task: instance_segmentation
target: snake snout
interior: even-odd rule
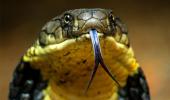
[[[106,31],[104,26],[103,23],[101,23],[98,19],[92,18],[88,20],[87,20],[83,27],[82,28],[84,32],[89,32],[89,30],[94,29],[96,29],[98,32],[105,33]]]

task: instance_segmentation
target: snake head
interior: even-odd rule
[[[96,29],[98,33],[102,33],[105,36],[114,36],[117,42],[123,43],[124,44],[128,46],[129,44],[127,36],[127,30],[126,26],[122,23],[120,19],[113,14],[112,10],[106,9],[101,9],[95,8],[97,9],[80,9],[70,10],[63,13],[61,15],[54,18],[43,27],[38,40],[39,45],[43,46],[47,46],[51,44],[57,44],[62,42],[65,40],[73,38],[76,38],[84,34],[89,34],[89,30],[94,29]]]

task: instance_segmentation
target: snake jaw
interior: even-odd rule
[[[85,94],[87,92],[93,80],[99,65],[100,63],[102,67],[106,72],[112,79],[113,80],[115,81],[119,88],[120,86],[119,82],[115,79],[114,74],[113,76],[111,72],[105,64],[102,56],[101,51],[99,40],[97,31],[95,29],[91,29],[93,30],[90,30],[90,35],[92,42],[94,54],[95,56],[94,55],[95,60],[94,67],[89,81],[87,87],[85,91]]]

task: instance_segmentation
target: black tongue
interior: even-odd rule
[[[97,31],[95,29],[91,29],[93,30],[90,30],[90,35],[92,42],[94,53],[95,58],[95,62],[93,70],[89,81],[85,92],[86,93],[90,86],[94,78],[96,72],[98,68],[99,63],[100,63],[102,67],[111,78],[116,82],[119,87],[120,87],[120,85],[116,79],[114,77],[111,72],[105,64],[102,57],[100,46],[100,44]]]

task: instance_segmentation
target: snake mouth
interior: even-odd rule
[[[101,51],[100,44],[98,36],[98,32],[94,29],[91,29],[89,33],[90,33],[91,40],[93,47],[94,55],[94,59],[95,59],[93,71],[92,70],[91,76],[86,89],[85,92],[85,94],[88,90],[94,78],[96,72],[98,68],[99,64],[101,64],[101,66],[105,71],[112,79],[114,82],[115,80],[115,82],[118,86],[119,88],[120,86],[120,85],[118,81],[116,80],[114,76],[111,72],[107,66],[108,65],[105,65],[102,55]]]

